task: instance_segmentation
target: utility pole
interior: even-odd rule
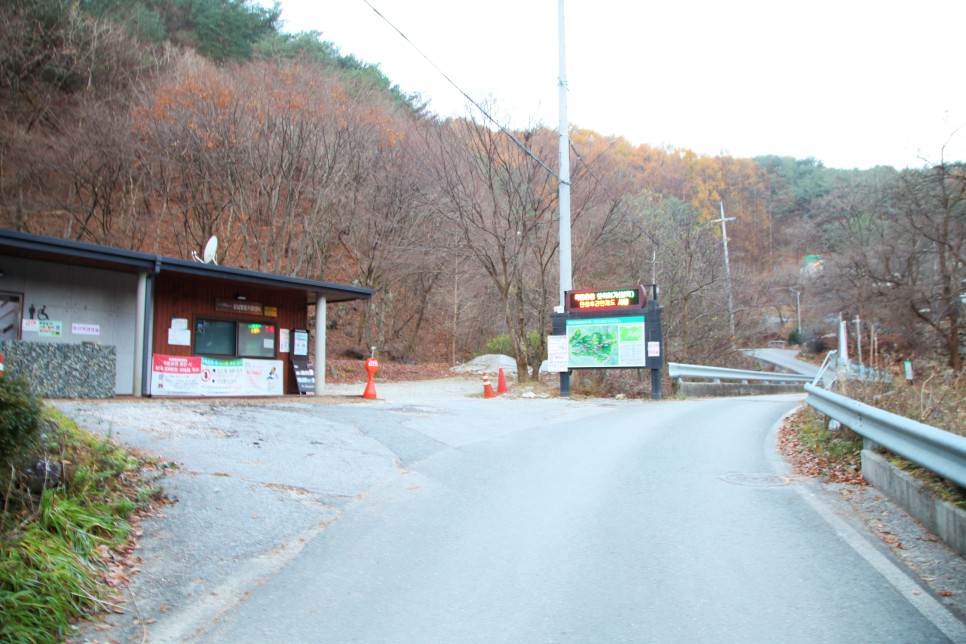
[[[737,350],[736,343],[736,335],[734,313],[733,288],[730,269],[728,249],[728,239],[727,235],[726,222],[735,220],[734,216],[730,218],[725,218],[723,205],[723,201],[719,201],[720,209],[720,220],[713,220],[721,224],[724,255],[728,293],[728,305],[729,323],[733,350]]]
[[[793,292],[796,296],[797,327],[796,328],[799,341],[800,343],[802,340],[801,308],[800,299],[801,292],[795,289],[789,287],[785,287],[789,290]]]
[[[857,345],[856,354],[859,364],[860,370],[862,367],[862,339],[861,324],[860,319],[858,313],[854,320],[856,328],[856,339]]]
[[[565,23],[564,0],[558,0],[559,76],[559,165],[558,187],[559,215],[559,285],[560,297],[559,312],[564,313],[566,291],[572,290],[571,226],[570,173],[569,150],[570,146],[567,104],[567,90],[565,44]],[[570,372],[560,372],[560,396],[569,396],[570,388]]]

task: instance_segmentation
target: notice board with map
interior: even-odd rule
[[[566,319],[569,368],[646,368],[647,353],[646,349],[645,316],[641,314],[615,317],[577,318]]]

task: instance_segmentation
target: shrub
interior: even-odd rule
[[[515,355],[511,339],[509,334],[504,333],[487,340],[484,346],[484,354],[494,354],[505,355],[513,357]],[[531,346],[535,347],[539,345],[541,339],[540,332],[535,331],[531,331],[529,339]]]
[[[139,474],[140,461],[108,440],[82,431],[68,417],[48,408],[41,423],[45,437],[34,445],[55,462],[70,464],[71,475],[65,484],[55,489],[47,488],[38,496],[8,488],[0,510],[0,642],[61,642],[71,633],[71,624],[94,611],[112,608],[114,590],[107,577],[114,574],[109,567],[114,558],[105,554],[130,540],[132,515],[142,502],[156,493]]]
[[[13,378],[1,377],[0,382],[0,465],[4,469],[19,465],[31,456],[30,452],[36,446],[43,410],[43,402],[33,394],[27,381],[22,378]]]

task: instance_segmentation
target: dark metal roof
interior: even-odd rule
[[[227,281],[243,284],[250,284],[306,293],[311,304],[318,295],[324,296],[329,303],[365,299],[369,299],[374,292],[369,289],[280,275],[168,257],[108,247],[51,237],[0,229],[0,251],[27,257],[95,266],[128,272],[173,273]]]

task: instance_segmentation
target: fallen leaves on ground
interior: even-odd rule
[[[822,477],[831,483],[845,483],[855,485],[866,485],[865,480],[861,472],[860,460],[858,455],[835,462],[810,450],[801,443],[799,437],[797,414],[794,414],[786,419],[778,434],[778,449],[785,459],[792,467],[796,474],[807,476]]]
[[[451,377],[450,365],[443,363],[433,363],[411,364],[380,361],[379,368],[375,377],[376,382],[391,382],[436,379]],[[348,384],[359,382],[365,382],[368,378],[364,360],[335,359],[327,361],[326,381],[331,383]]]

